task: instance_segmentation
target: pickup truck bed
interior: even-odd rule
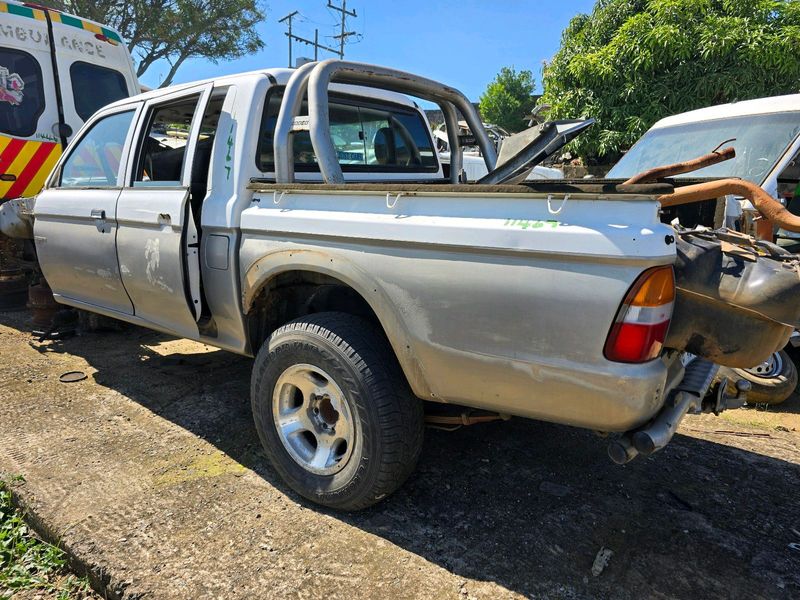
[[[241,284],[246,312],[264,283],[284,271],[320,272],[344,283],[367,301],[390,341],[417,397],[610,431],[625,431],[646,422],[662,404],[668,367],[662,360],[636,365],[609,362],[603,355],[603,343],[622,299],[642,270],[674,262],[674,244],[666,241],[673,231],[658,221],[658,205],[652,194],[672,190],[670,185],[641,185],[620,194],[616,185],[560,183],[516,186],[364,184],[250,184],[254,204],[241,213]],[[553,189],[552,195],[535,190]]]

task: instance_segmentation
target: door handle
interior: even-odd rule
[[[94,219],[100,220],[104,220],[106,219],[106,215],[105,210],[99,209],[93,209],[91,212],[91,217]]]

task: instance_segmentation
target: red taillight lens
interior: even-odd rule
[[[608,335],[604,350],[604,354],[607,359],[615,362],[640,363],[657,358],[661,351],[669,327],[675,296],[674,272],[671,266],[650,268],[640,275],[626,296]]]

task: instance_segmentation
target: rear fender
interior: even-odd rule
[[[336,279],[352,289],[362,297],[376,315],[414,393],[421,398],[430,398],[432,394],[421,364],[416,360],[411,337],[404,321],[395,309],[394,304],[388,296],[380,283],[363,270],[350,262],[338,256],[317,250],[302,249],[278,250],[266,254],[252,263],[243,274],[242,285],[242,304],[245,315],[251,311],[256,298],[272,279],[281,274],[293,271],[303,271],[317,273]]]

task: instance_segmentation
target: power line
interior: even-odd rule
[[[315,28],[315,35],[313,41],[294,35],[291,36],[290,40],[293,39],[304,44],[309,45],[314,47],[314,60],[317,61],[318,59],[318,50],[322,49],[338,55],[338,51],[334,49],[324,45],[318,43],[319,36],[318,34],[319,30]]]
[[[346,4],[347,0],[342,0],[341,6],[336,6],[329,0],[326,7],[341,12],[341,17],[339,25],[340,34],[332,36],[325,36],[338,41],[338,49],[324,45],[319,43],[319,28],[315,29],[314,41],[297,35],[293,34],[293,19],[297,18],[304,22],[315,22],[300,13],[296,10],[282,18],[277,22],[282,23],[287,22],[287,32],[284,32],[288,39],[289,49],[288,48],[289,68],[293,67],[293,41],[314,47],[314,61],[318,60],[319,50],[321,49],[332,53],[338,55],[340,59],[344,59],[344,46],[350,36],[359,35],[354,31],[347,31],[346,20],[348,16],[353,17],[357,17],[356,10],[348,10]]]

